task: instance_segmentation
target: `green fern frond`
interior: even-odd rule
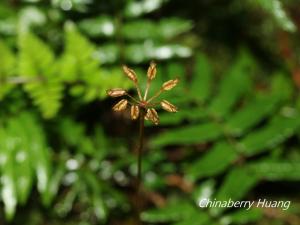
[[[54,116],[60,108],[61,104],[60,100],[62,99],[63,95],[63,85],[61,79],[55,60],[55,56],[50,47],[48,46],[42,41],[32,33],[21,33],[19,39],[19,68],[18,66],[19,75],[26,78],[29,78],[30,82],[26,82],[24,85],[25,90],[26,90],[33,100],[35,105],[39,107],[42,113],[45,118],[50,118]]]

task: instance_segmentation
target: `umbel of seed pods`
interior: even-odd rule
[[[153,62],[151,62],[147,72],[147,83],[145,91],[143,96],[140,88],[138,82],[137,76],[134,70],[130,69],[125,65],[123,66],[123,70],[126,76],[133,82],[137,92],[139,98],[135,98],[127,93],[127,91],[121,88],[115,88],[107,90],[107,94],[112,97],[129,97],[129,100],[125,99],[121,99],[118,103],[113,106],[113,110],[118,112],[120,111],[124,111],[129,104],[131,107],[131,119],[135,120],[139,117],[141,109],[146,111],[144,119],[152,121],[157,126],[159,123],[159,117],[154,107],[160,104],[163,109],[167,111],[172,113],[177,112],[177,107],[172,104],[167,100],[163,100],[158,103],[153,101],[164,92],[168,91],[175,87],[180,80],[176,79],[170,80],[164,83],[158,91],[152,97],[148,98],[148,93],[150,88],[151,82],[156,76],[156,64]]]

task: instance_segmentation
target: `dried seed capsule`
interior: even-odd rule
[[[158,125],[159,123],[159,118],[157,113],[155,109],[153,108],[149,108],[151,109],[147,109],[147,113],[146,114],[145,119],[148,120],[152,121],[155,125]]]
[[[166,91],[170,90],[176,86],[179,81],[179,79],[173,79],[175,80],[170,80],[164,83],[163,82],[162,89]]]
[[[108,95],[112,97],[118,97],[126,95],[126,91],[123,89],[119,88],[115,88],[113,89],[107,90],[106,94],[107,92],[107,96]]]
[[[129,68],[125,65],[124,64],[123,69],[124,73],[128,76],[128,78],[135,82],[137,82],[137,77],[135,72],[133,72],[135,71]]]
[[[156,64],[152,61],[150,64],[150,65],[147,72],[147,76],[149,80],[153,80],[155,78],[157,70],[156,69]]]
[[[113,108],[114,111],[122,111],[126,109],[128,101],[125,99],[120,100],[116,105],[115,103],[115,106]]]
[[[170,112],[176,112],[178,111],[176,106],[175,106],[166,100],[163,100],[161,103],[162,108],[167,111]]]
[[[136,120],[138,118],[139,114],[139,107],[136,105],[132,105],[131,108],[131,118],[132,120]]]

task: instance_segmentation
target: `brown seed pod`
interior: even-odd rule
[[[128,78],[135,82],[137,82],[137,77],[135,72],[133,72],[135,71],[129,68],[125,65],[123,65],[123,69],[124,73],[128,76]]]
[[[147,72],[147,76],[149,80],[153,80],[155,78],[157,70],[156,68],[156,64],[152,61],[150,64],[150,65]]]
[[[135,105],[132,105],[131,108],[131,118],[132,120],[136,120],[138,118],[139,114],[139,106]]]
[[[117,104],[114,105],[113,110],[116,111],[122,111],[126,109],[128,101],[125,99],[120,100]]]
[[[178,111],[176,106],[175,106],[166,100],[164,100],[160,103],[163,109],[169,112],[176,112]]]
[[[107,95],[109,95],[111,97],[118,97],[126,95],[126,91],[124,89],[118,88],[113,88],[115,89],[110,89],[106,91]]]
[[[162,89],[166,91],[170,90],[176,86],[179,81],[179,79],[175,78],[177,79],[166,81],[168,82],[163,83],[162,88]]]
[[[149,108],[151,109],[147,109],[147,113],[146,114],[145,119],[148,120],[152,121],[155,125],[158,125],[159,123],[159,118],[157,113],[155,109],[153,108]]]

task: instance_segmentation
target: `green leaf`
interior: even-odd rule
[[[243,134],[248,131],[249,131],[249,129],[256,125],[262,120],[271,114],[277,108],[279,101],[279,99],[273,96],[258,96],[256,99],[245,106],[240,110],[234,113],[233,114],[228,120],[226,124],[226,131],[230,134],[235,136],[239,136]]]
[[[295,25],[284,9],[284,8],[281,1],[279,0],[255,0],[254,2],[264,9],[266,11],[272,15],[275,21],[283,30],[291,32],[295,32],[297,29]]]
[[[191,56],[192,54],[192,49],[189,47],[184,45],[178,44],[160,44],[152,43],[148,45],[142,44],[138,44],[134,43],[136,44],[129,44],[124,48],[125,50],[125,56],[128,61],[135,63],[149,62],[151,60],[164,60],[177,57],[178,58],[186,58]]]
[[[37,179],[37,188],[40,193],[44,193],[47,189],[48,184],[51,171],[51,166],[50,153],[46,141],[44,133],[42,129],[36,119],[32,115],[27,113],[23,113],[20,117],[22,120],[22,125],[25,129],[31,132],[27,134],[30,141],[30,153],[31,167],[35,172]]]
[[[191,162],[188,166],[186,170],[187,177],[192,180],[200,179],[200,178],[217,175],[218,174],[224,171],[231,163],[237,159],[238,155],[235,150],[234,147],[225,142],[218,142],[212,149],[208,149],[206,153],[202,157],[195,161]]]
[[[299,181],[300,179],[300,163],[298,162],[283,161],[277,162],[270,162],[266,161],[268,162],[255,162],[248,164],[247,169],[249,169],[251,173],[252,173],[261,178],[261,179],[273,181]]]
[[[122,28],[122,35],[126,38],[132,40],[146,39],[148,38],[153,39],[158,38],[160,34],[159,34],[158,24],[157,24],[150,20],[138,20],[134,21],[125,23],[123,27]]]
[[[1,63],[0,72],[0,76],[1,78],[6,77],[10,75],[14,75],[15,71],[15,57],[13,53],[9,47],[1,40],[0,41],[0,53],[1,51],[0,57]]]
[[[19,20],[18,25],[19,33],[26,32],[30,31],[31,28],[37,27],[41,28],[43,26],[47,23],[47,19],[45,11],[40,8],[33,5],[29,6],[23,6],[18,14]]]
[[[100,61],[102,64],[109,63],[117,63],[119,59],[120,55],[120,51],[119,47],[115,44],[102,44],[101,47],[97,49],[94,55],[96,59]]]
[[[164,208],[147,210],[141,214],[141,217],[143,221],[151,223],[162,223],[169,222],[173,221],[173,222],[182,220],[183,219],[187,218],[191,215],[194,215],[195,208],[189,203],[184,201],[179,204],[178,202],[170,203],[166,206]]]
[[[94,59],[93,56],[97,48],[85,37],[77,30],[76,26],[72,23],[67,23],[65,27],[65,48],[64,53],[60,62],[60,70],[62,74],[64,80],[69,82],[73,82],[77,80],[84,80],[89,76],[93,77],[99,74],[99,70],[100,62]]]
[[[204,212],[199,209],[200,210],[196,211],[191,215],[183,220],[179,222],[173,223],[173,225],[203,225],[212,225],[212,222],[208,214]]]
[[[258,221],[262,219],[263,215],[263,213],[261,209],[259,208],[252,208],[248,210],[242,209],[241,209],[229,214],[222,217],[220,221],[223,225],[225,223],[228,224],[237,224],[237,225],[253,223]],[[223,224],[222,222],[224,221],[225,222]]]
[[[300,119],[298,115],[295,115],[290,117],[282,116],[278,116],[266,126],[255,131],[255,133],[252,133],[247,136],[240,142],[239,147],[240,151],[244,154],[251,156],[260,153],[269,149],[273,148],[288,138],[293,135],[300,125]]]
[[[128,17],[132,18],[138,17],[144,14],[152,12],[155,10],[159,9],[162,6],[164,2],[164,0],[158,0],[153,2],[152,1],[150,5],[149,2],[150,1],[144,0],[136,2],[137,1],[128,1],[126,5],[124,10],[125,12],[125,16]]]
[[[96,176],[92,173],[88,171],[85,171],[80,175],[84,177],[81,178],[84,179],[87,185],[85,186],[91,190],[88,190],[88,191],[92,199],[93,207],[96,217],[101,221],[106,221],[107,217],[107,207],[105,203],[104,204],[103,196],[101,193],[102,189],[101,184],[98,180],[97,176]]]
[[[195,188],[192,194],[193,198],[197,205],[199,205],[202,199],[207,199],[211,198],[214,194],[216,190],[216,181],[213,179],[209,179],[202,182],[198,185]]]
[[[12,36],[16,35],[17,31],[18,24],[18,20],[15,16],[15,10],[12,8],[1,5],[0,8],[0,30],[1,35],[6,36]]]
[[[0,100],[11,90],[13,86],[12,84],[8,84],[7,81],[9,81],[9,77],[15,75],[16,73],[16,61],[15,57],[13,53],[8,46],[6,46],[4,42],[0,40],[0,60],[1,64],[0,71],[0,78],[2,81],[0,87]],[[3,81],[4,79],[4,83]]]
[[[152,139],[151,144],[154,147],[159,147],[167,145],[176,144],[195,144],[202,143],[214,140],[222,135],[222,129],[217,124],[213,123],[205,123],[207,124],[193,125],[184,127],[176,129],[177,130],[170,130],[157,136]]]
[[[14,215],[17,203],[25,204],[30,194],[33,181],[33,175],[36,174],[37,180],[37,188],[42,194],[48,186],[48,179],[50,175],[50,158],[47,150],[43,131],[32,114],[28,113],[21,113],[16,117],[11,117],[4,124],[5,126],[0,128],[0,158],[5,159],[0,162],[2,181],[2,197],[5,207],[6,215],[7,219],[12,219]]]
[[[193,25],[191,21],[186,20],[179,18],[167,18],[161,20],[159,25],[158,27],[158,31],[161,36],[165,39],[168,39],[173,38],[192,29]]]
[[[60,81],[60,77],[55,63],[55,57],[52,51],[48,46],[35,36],[29,33],[21,33],[19,40],[20,55],[19,66],[19,74],[30,80],[24,84],[24,87],[34,101],[35,105],[39,107],[42,113],[45,118],[50,118],[54,116],[59,109],[61,105],[60,101],[62,97],[63,86]]]
[[[289,75],[283,73],[277,72],[279,73],[275,73],[272,77],[271,84],[271,94],[276,98],[280,99],[282,101],[286,101],[291,100],[291,99],[293,96],[295,91],[295,87],[293,83],[292,79],[290,79]]]
[[[100,196],[96,195],[94,195],[92,200],[95,214],[98,220],[101,221],[106,220],[107,216],[107,211],[106,206],[103,200]]]
[[[164,82],[170,79],[178,78],[180,81],[179,85],[176,88],[176,90],[180,89],[184,89],[184,87],[186,84],[186,79],[185,81],[186,75],[186,70],[185,66],[179,63],[178,63],[172,62],[174,63],[168,63],[168,65],[166,65],[166,70],[161,72],[156,78],[156,80],[160,79],[160,82]],[[166,92],[169,93],[175,93],[173,92]],[[159,67],[160,67],[159,63],[158,66]],[[157,81],[156,83],[158,83]],[[161,85],[160,83],[159,85]]]
[[[42,198],[43,204],[47,207],[49,207],[51,203],[56,196],[62,179],[65,174],[65,166],[63,165],[59,165],[55,167],[55,170],[50,178],[46,189],[42,194]]]
[[[2,181],[2,197],[4,204],[5,212],[5,216],[7,220],[12,220],[16,210],[17,200],[17,195],[15,179],[13,165],[13,159],[10,157],[7,158],[7,162],[5,165],[6,168],[3,170]]]
[[[191,95],[195,97],[195,99],[199,100],[202,102],[206,101],[209,96],[211,95],[212,89],[212,83],[214,76],[213,78],[212,70],[211,66],[208,60],[205,56],[204,54],[198,54],[196,58],[195,66],[194,77],[191,83]]]
[[[46,183],[49,175],[48,171],[49,157],[41,157],[43,156],[47,156],[43,149],[45,143],[40,140],[43,133],[38,126],[37,123],[30,114],[21,113],[17,118],[11,118],[7,121],[6,138],[7,143],[3,142],[5,144],[0,148],[3,150],[2,154],[10,154],[5,156],[7,159],[3,168],[4,186],[8,186],[3,189],[3,200],[7,208],[7,218],[12,219],[17,202],[17,198],[19,203],[24,204],[29,196],[32,184],[33,177],[33,173],[35,170],[38,181],[38,189],[42,192],[47,185]]]
[[[111,36],[115,34],[115,30],[116,28],[112,18],[108,16],[100,16],[96,18],[87,19],[83,20],[79,23],[79,28],[84,32],[90,36],[94,37],[105,36]]]
[[[235,201],[243,198],[254,185],[256,185],[257,181],[258,181],[258,177],[253,174],[248,170],[244,168],[236,168],[233,170],[226,176],[224,181],[220,188],[215,197],[218,201],[226,201],[230,199],[233,201]],[[214,214],[218,214],[224,210],[224,208],[211,208],[210,211]]]
[[[7,135],[5,131],[4,131],[1,126],[0,133],[0,157],[5,160],[1,160],[1,194],[4,205],[5,216],[7,220],[12,220],[13,217],[15,213],[17,204],[18,196],[17,198],[16,184],[16,180],[14,168],[14,145],[16,140],[13,138]]]
[[[16,185],[16,189],[18,197],[18,201],[22,204],[24,204],[29,196],[32,184],[33,176],[31,165],[31,154],[30,150],[32,143],[28,135],[28,131],[24,125],[22,120],[24,115],[20,115],[19,119],[12,119],[8,121],[7,128],[7,132],[9,133],[10,137],[16,140],[14,146],[14,156],[15,160],[14,173],[17,174]]]
[[[63,198],[58,199],[60,200],[56,207],[54,207],[54,209],[59,216],[66,216],[72,209],[75,201],[80,195],[80,185],[76,183],[73,186],[63,197]]]
[[[251,56],[245,53],[246,52],[241,52],[237,58],[237,60],[230,69],[224,76],[223,80],[221,82],[217,96],[213,100],[210,106],[209,105],[209,110],[214,116],[219,117],[223,117],[227,115],[235,105],[240,98],[251,89],[252,84],[250,78],[251,69],[254,65]]]
[[[99,98],[106,97],[106,90],[115,87],[121,87],[125,89],[132,86],[126,77],[122,75],[121,69],[114,69],[106,70],[100,67],[99,55],[99,50],[97,51],[95,46],[85,37],[79,32],[74,23],[67,23],[65,29],[65,51],[59,61],[59,70],[64,81],[72,83],[76,82],[81,84],[78,90],[78,86],[77,86],[69,91],[75,96],[80,96],[84,101],[89,102]]]
[[[160,114],[159,119],[160,117],[160,125],[177,125],[185,121],[193,122],[194,121],[198,121],[202,119],[207,118],[207,112],[204,108],[200,107],[196,107],[194,108],[191,107],[187,108],[180,108],[178,112],[171,115],[168,113],[164,113]],[[177,105],[176,103],[173,104]]]

